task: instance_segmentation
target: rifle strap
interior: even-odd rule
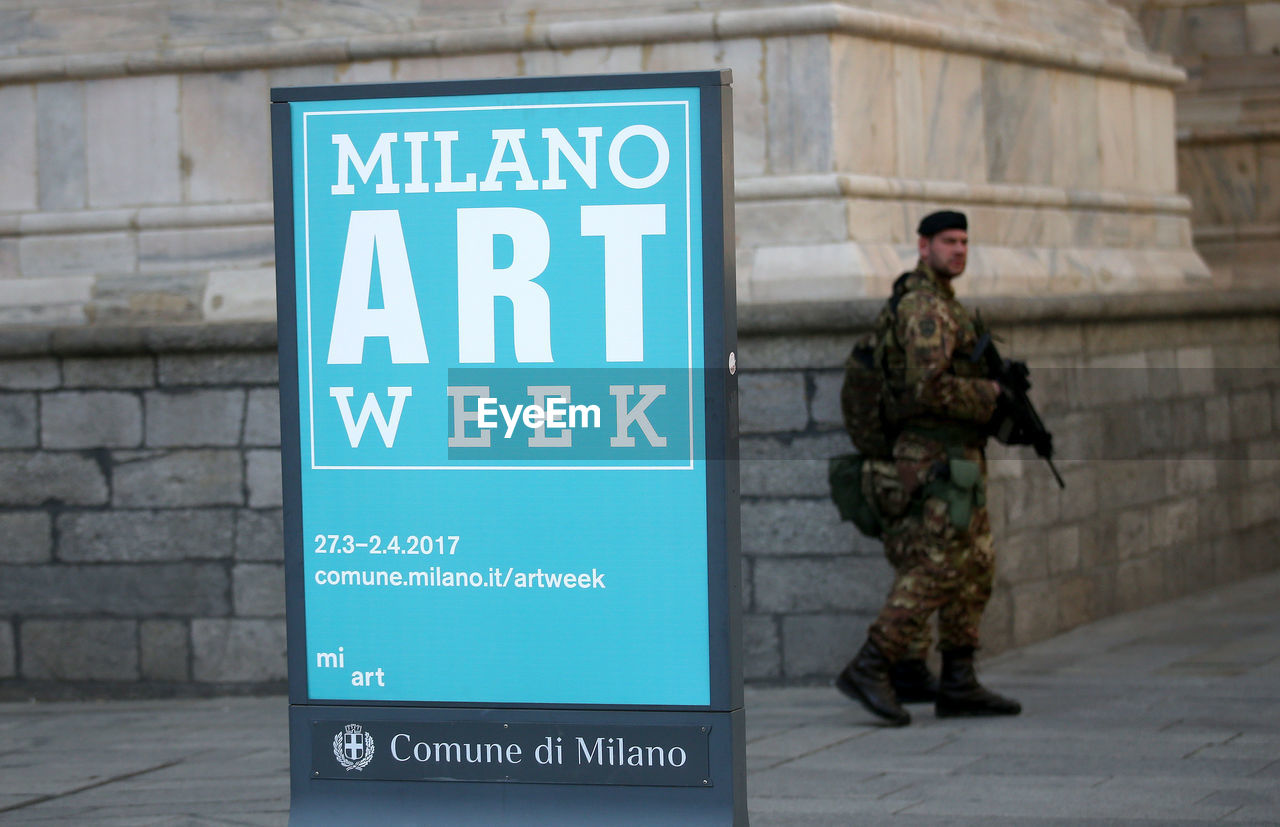
[[[889,300],[889,307],[896,324],[897,311],[898,305],[903,297],[909,292],[906,288],[906,283],[909,277],[913,275],[915,271],[908,271],[901,274],[893,283],[891,296]]]
[[[988,332],[983,332],[977,341],[973,350],[969,357],[970,363],[977,364],[985,358],[985,352],[991,343],[991,334]]]

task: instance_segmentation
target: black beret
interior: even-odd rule
[[[967,231],[967,218],[963,213],[945,210],[932,213],[924,217],[921,221],[918,228],[918,234],[925,237],[931,237],[943,231],[956,229]]]

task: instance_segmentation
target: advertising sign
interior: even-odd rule
[[[295,815],[355,777],[367,782],[431,781],[416,793],[443,802],[461,782],[503,782],[538,799],[537,784],[582,785],[586,799],[648,787],[726,788],[700,801],[736,797],[733,765],[716,771],[715,754],[733,751],[730,729],[741,706],[736,656],[737,559],[732,245],[727,72],[321,87],[273,90],[284,477]]]

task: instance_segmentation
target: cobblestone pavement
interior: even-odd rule
[[[1280,824],[1280,572],[1144,610],[1104,620],[991,660],[982,669],[986,682],[1023,700],[1025,714],[1015,719],[936,720],[928,707],[914,707],[916,720],[908,729],[885,729],[829,688],[756,689],[747,693],[750,810],[753,825],[942,824]],[[274,698],[0,704],[0,823],[46,823],[155,825],[284,824],[288,807],[285,700]]]

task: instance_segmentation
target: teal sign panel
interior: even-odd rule
[[[290,101],[295,307],[280,306],[296,333],[297,407],[306,697],[321,702],[708,706],[711,700],[708,582],[708,482],[705,409],[700,89],[695,86]]]

